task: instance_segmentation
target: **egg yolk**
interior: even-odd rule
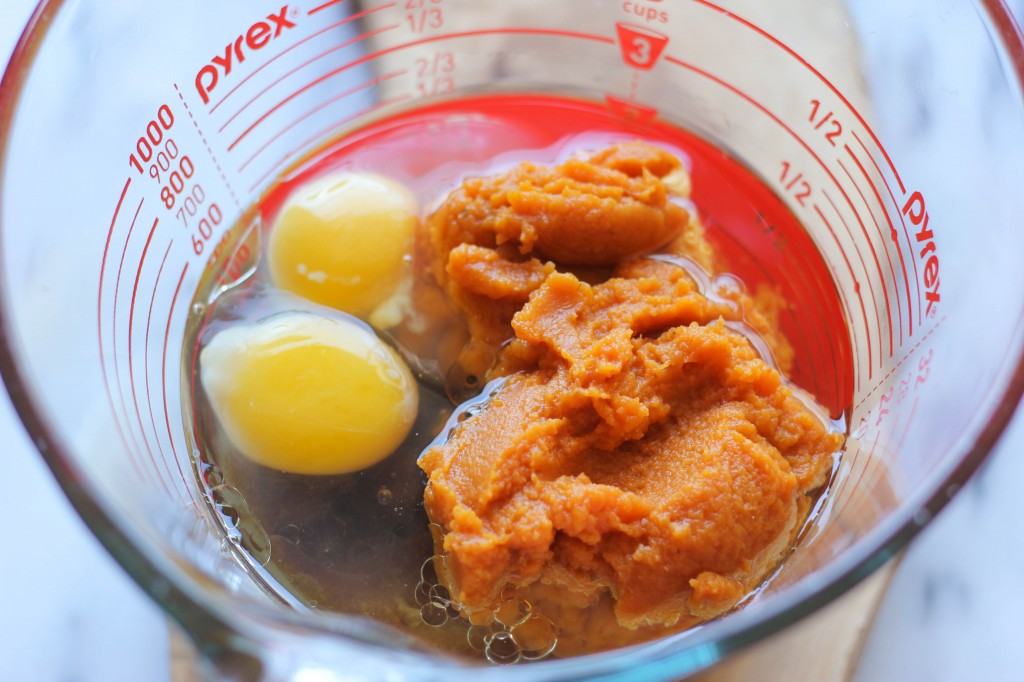
[[[418,210],[414,197],[403,185],[384,177],[366,173],[347,172],[330,175],[301,186],[288,198],[270,229],[268,255],[271,275],[277,285],[315,302],[357,315],[366,315],[392,295],[405,274],[407,258],[411,251]]]
[[[379,462],[395,450],[408,434],[417,413],[418,397],[416,384],[405,362],[361,322],[301,312],[289,312],[272,316],[255,324],[234,326],[218,332],[200,352],[201,382],[224,432],[239,451],[255,462],[278,470],[306,474],[338,474],[358,471]]]

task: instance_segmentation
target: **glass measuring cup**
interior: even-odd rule
[[[385,669],[437,676],[464,670],[369,622],[302,612],[270,601],[239,548],[224,536],[196,482],[182,411],[180,366],[182,329],[204,260],[232,220],[278,173],[325,134],[412,106],[420,99],[494,90],[562,93],[599,101],[631,120],[662,117],[716,142],[756,171],[798,214],[826,262],[843,301],[853,352],[851,438],[820,517],[782,571],[746,609],[691,633],[621,652],[517,668],[473,670],[474,675],[539,679],[628,675],[668,679],[709,664],[732,649],[773,630],[842,591],[920,526],[975,466],[1001,429],[1021,391],[1021,236],[1013,223],[1021,208],[1012,188],[1020,176],[1019,39],[1001,4],[907,3],[879,8],[762,9],[755,3],[730,3],[728,13],[711,3],[566,3],[563,16],[537,2],[507,6],[443,2],[271,4],[237,3],[212,12],[198,3],[168,9],[50,4],[35,20],[5,77],[0,114],[4,133],[2,203],[4,374],[20,412],[75,505],[120,561],[188,630],[225,675],[283,678],[304,669],[383,676]],[[176,170],[223,212],[210,234],[182,224],[161,195],[172,181],[149,173],[174,139]],[[807,347],[828,347],[825,331],[804,324]],[[807,373],[827,383],[835,372],[827,363]],[[763,243],[765,267],[784,257]]]

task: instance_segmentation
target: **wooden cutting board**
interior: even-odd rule
[[[856,671],[865,642],[898,561],[893,560],[855,588],[818,612],[781,632],[731,657],[714,668],[691,678],[691,682],[752,682],[766,679],[813,680],[817,682],[849,682]],[[170,624],[170,682],[198,682],[202,680],[194,648],[176,626]]]
[[[766,680],[813,680],[817,682],[848,682],[852,680],[879,607],[898,562],[895,558],[846,594],[809,617],[726,660],[712,669],[691,678],[691,682],[748,682]]]

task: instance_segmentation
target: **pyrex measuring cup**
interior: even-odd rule
[[[577,679],[673,679],[711,664],[727,653],[796,619],[842,592],[895,551],[953,494],[994,443],[1024,388],[1024,234],[1017,222],[1024,209],[1020,33],[1002,2],[784,3],[637,0],[510,3],[448,0],[246,2],[43,3],[19,44],[0,91],[3,372],[17,409],[70,498],[94,531],[139,583],[191,634],[215,675],[271,679],[433,679],[470,671],[484,678]],[[716,143],[763,179],[798,216],[829,270],[830,282],[804,281],[793,302],[804,347],[818,349],[797,380],[843,404],[850,436],[820,513],[787,563],[744,609],[697,629],[622,651],[506,668],[452,661],[372,621],[296,608],[251,570],[250,551],[226,525],[194,474],[197,458],[183,415],[181,360],[185,320],[205,263],[226,231],[280,172],[326,137],[429,101],[490,92],[561,94],[602,103],[615,115],[640,124],[663,119]],[[800,256],[768,232],[736,235],[750,258],[775,277],[800,278]],[[831,353],[839,344],[808,292],[827,283],[838,289],[851,355]],[[205,213],[192,223],[179,214],[188,198]],[[848,367],[853,385],[838,385]]]

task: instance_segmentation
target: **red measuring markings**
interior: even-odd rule
[[[864,255],[860,249],[854,248],[853,251],[857,258],[865,275],[868,288],[869,299],[876,314],[871,317],[876,318],[878,312],[877,299],[872,281]],[[823,195],[837,217],[850,241],[856,243],[853,231],[840,210],[836,203],[826,191],[822,190]],[[871,331],[866,316],[864,321],[865,338],[867,339],[869,368],[868,377],[870,381],[872,374]],[[883,348],[882,322],[878,316],[878,359],[879,369],[884,366]],[[847,252],[842,245],[837,236],[833,233],[837,246],[846,258]],[[861,296],[860,282],[855,284],[855,291]],[[891,328],[891,317],[888,317],[889,323]]]
[[[876,186],[858,157],[848,145],[844,144],[844,148],[859,170],[876,200],[889,227],[889,235],[896,248],[907,296],[908,322],[909,326],[908,335],[912,336],[914,331],[912,297],[909,278],[903,251],[899,242],[899,235]],[[915,273],[915,286],[917,283],[917,268],[912,258],[911,263]],[[900,336],[902,345],[902,314],[901,319],[901,327]],[[918,300],[920,300],[920,289],[918,285]],[[904,231],[906,234],[906,228],[904,223]],[[906,236],[909,244],[909,235]],[[871,211],[869,206],[868,210],[870,215]],[[862,193],[866,205],[866,199]],[[878,225],[880,232],[882,227]]]
[[[342,25],[358,20],[372,13],[393,7],[395,3],[391,2],[386,4],[371,8],[358,13],[352,14],[342,19],[322,27],[314,32],[300,39],[265,61],[253,70],[226,93],[209,110],[210,115],[216,111],[220,105],[247,82],[268,66],[286,54],[315,38]],[[310,14],[317,10],[311,10]]]
[[[144,262],[159,222],[159,218],[155,219],[138,262],[136,276],[131,295],[128,317],[127,332],[128,381],[134,406],[135,420],[138,424],[140,433],[156,479],[167,494],[171,494],[169,486],[158,470],[154,453],[148,439],[138,403],[135,377],[133,348],[135,305]],[[142,453],[142,448],[131,425],[132,420],[126,401],[119,368],[121,366],[116,362],[118,343],[118,303],[120,286],[128,247],[144,201],[141,199],[124,242],[120,263],[117,270],[112,308],[112,325],[111,342],[115,358],[114,367],[115,379],[122,409],[128,423],[126,426],[128,435],[134,447],[133,452]]]
[[[178,456],[174,441],[170,419],[170,412],[167,397],[167,380],[166,376],[167,366],[167,359],[171,327],[174,316],[174,312],[177,308],[177,302],[189,265],[187,261],[183,267],[174,292],[169,309],[164,335],[161,368],[161,378],[163,402],[163,410],[168,438],[176,461],[178,461]]]
[[[295,156],[318,140],[322,139],[329,134],[338,130],[347,124],[360,117],[371,113],[379,109],[384,109],[412,97],[407,93],[389,99],[383,100],[368,108],[340,119],[321,129],[293,147],[270,166],[249,188],[249,192],[253,193],[274,173],[283,166],[286,161]]]
[[[405,0],[404,6],[407,11],[405,18],[408,29],[415,34],[421,34],[430,30],[442,29],[444,25],[444,15],[440,0]]]
[[[135,415],[145,447],[154,470],[157,467],[153,449],[150,445],[142,419],[138,400],[133,348],[135,315],[137,298],[145,260],[157,228],[159,224],[159,218],[155,218],[139,260],[131,295],[128,319],[128,375]],[[144,362],[144,372],[148,372]]]
[[[880,429],[891,419],[890,414],[912,394],[925,385],[929,377],[932,361],[934,357],[934,350],[929,348],[926,353],[920,356],[916,367],[912,366],[901,373],[898,379],[894,379],[888,390],[880,394],[878,404],[861,417],[851,434],[854,438],[863,439],[872,431]]]
[[[644,70],[649,70],[654,66],[668,42],[669,38],[665,35],[642,26],[620,22],[616,26],[622,57],[626,64],[632,67]]]
[[[244,111],[254,102],[275,86],[309,64],[320,59],[325,56],[366,40],[387,31],[398,28],[398,24],[393,24],[360,35],[331,47],[298,65],[263,88],[222,124],[217,132],[222,132]],[[334,69],[318,77],[291,94],[278,100],[271,108],[248,127],[228,147],[229,152],[258,125],[288,102],[317,85],[351,68],[354,64],[350,62]]]
[[[144,357],[148,359],[150,355],[150,334],[156,303],[156,299],[164,269],[171,251],[173,239],[167,245],[154,282],[149,303],[144,340]],[[167,455],[163,447],[155,417],[148,364],[145,376],[145,393],[152,430],[155,435],[155,439],[169,477],[173,477],[167,462]],[[173,458],[180,478],[185,483],[184,488],[192,502],[196,501],[183,469],[180,461],[175,454]],[[179,499],[185,501],[178,489]],[[172,452],[175,452],[172,441]]]
[[[319,77],[310,83],[304,85],[294,92],[282,98],[267,111],[246,128],[235,140],[228,145],[228,152],[232,151],[236,146],[258,126],[274,113],[279,110],[286,104],[312,88],[326,80],[347,67],[342,68]],[[395,76],[395,74],[385,74],[349,89],[330,99],[336,100],[374,86]],[[391,27],[382,30],[387,30]]]
[[[145,478],[143,471],[133,455],[134,451],[129,447],[128,442],[114,403],[113,393],[110,386],[105,359],[103,351],[104,343],[103,324],[103,299],[104,281],[108,256],[113,235],[124,200],[132,180],[128,179],[125,184],[119,199],[110,224],[103,253],[100,271],[97,302],[97,333],[100,352],[99,355],[101,371],[110,409],[119,435],[124,448],[129,454],[129,459],[136,473],[141,480]],[[137,208],[136,216],[133,220],[133,226],[138,212]],[[140,201],[139,210],[143,202]]]
[[[708,0],[694,0],[694,1],[757,33],[780,48],[795,59],[813,74],[833,92],[857,119],[870,136],[884,157],[902,192],[906,192],[904,184],[889,155],[873,131],[860,114],[834,84],[812,65],[786,44],[760,27],[728,10],[713,3]]]
[[[762,112],[789,134],[811,156],[841,194],[857,219],[866,238],[880,276],[885,277],[873,245],[869,238],[858,213],[845,189],[838,182],[835,176],[819,155],[812,150],[806,141],[778,116],[772,112],[756,99],[743,90],[715,75],[683,60],[668,56],[666,60],[714,82],[738,96]],[[892,353],[892,319],[887,290],[883,288],[886,306],[886,319],[889,328],[890,344],[890,357]],[[843,248],[841,244],[837,244],[838,248]],[[821,192],[825,194],[822,188]]]
[[[123,190],[108,233],[101,266],[97,317],[103,375],[113,418],[128,457],[139,475],[160,485],[170,498],[172,486],[179,500],[186,503],[183,488],[191,498],[191,490],[178,457],[173,432],[168,428],[167,436],[182,485],[176,487],[170,484],[175,480],[157,425],[150,386],[149,343],[152,321],[157,292],[174,239],[169,239],[153,285],[144,336],[137,332],[139,297],[145,282],[146,262],[156,244],[158,226],[166,224],[155,216],[137,261],[128,257],[145,199],[141,198],[122,242],[122,252],[114,276],[112,296],[104,297],[107,267],[116,226],[131,180]],[[204,240],[213,237],[213,226],[221,221],[220,208],[214,203],[206,201],[207,195],[197,176],[199,168],[169,135],[177,119],[169,105],[164,103],[146,125],[129,158],[129,166],[142,176],[147,168],[163,209],[172,212],[177,208],[177,216],[188,229],[190,216],[199,219],[199,233]],[[112,387],[103,355],[105,305],[109,310],[109,340],[114,358]],[[233,198],[234,194],[176,84],[175,87],[183,106]],[[132,288],[126,321],[120,293],[122,283]],[[122,364],[118,362],[119,348],[126,345],[127,387],[122,381]],[[150,432],[139,402],[140,388],[148,405]],[[165,421],[169,427],[170,419],[164,378],[164,403]],[[129,259],[136,270],[133,283],[126,275]],[[147,452],[150,466],[138,466]],[[166,363],[168,335],[165,331],[164,358]],[[170,328],[174,305],[173,300],[167,324]],[[140,366],[136,361],[139,350],[143,353]],[[207,210],[200,215],[200,204]],[[181,287],[179,279],[175,300]]]
[[[896,210],[900,210],[900,205],[896,198],[894,193],[888,182],[884,181],[884,175],[881,168],[868,148],[855,131],[851,131],[852,137],[856,141],[860,148],[871,163],[879,177],[883,178],[882,184],[886,190],[887,194]],[[921,293],[919,281],[919,275],[915,259],[911,258],[911,262],[914,268],[915,280],[915,287],[917,291],[918,307],[918,321],[919,325],[923,324],[923,311],[926,309],[921,300]],[[909,236],[904,218],[904,214],[900,212],[900,219],[908,244],[912,244]],[[901,191],[905,191],[901,183]],[[848,152],[852,155],[852,151]]]
[[[307,15],[312,15],[344,1],[345,0],[328,0],[328,1],[309,10],[308,9]]]
[[[917,191],[906,197],[907,189],[889,154],[870,126],[837,87],[817,69],[785,43],[755,24],[708,0],[694,0],[699,4],[755,32],[787,53],[821,81],[845,106],[870,137],[885,161],[907,203],[901,213],[906,216],[912,202],[921,204],[918,210],[923,212],[924,199]],[[931,232],[924,226],[920,226],[927,236],[920,238],[926,248],[919,255],[925,269],[923,277],[926,290],[924,300],[918,307],[918,317],[921,322],[923,306],[925,316],[934,317],[937,313],[936,305],[940,300],[938,289],[938,257],[934,252],[935,245],[931,238]],[[815,130],[827,129],[826,138],[835,146],[836,140],[842,133],[842,123],[833,124],[829,114],[825,114],[817,123]],[[883,183],[897,207],[896,199],[872,154],[868,152],[867,157],[880,173]],[[815,99],[812,103],[811,123],[815,122],[821,102]],[[855,131],[851,130],[851,134],[866,152],[866,147]],[[907,279],[902,250],[898,250],[905,279]],[[918,300],[921,300],[918,277],[915,277],[915,286],[918,290]],[[1019,34],[1019,28],[1011,21],[1011,31]],[[912,257],[911,264],[917,273],[917,263]],[[910,333],[913,333],[911,309]],[[906,238],[910,243],[910,236],[905,233]],[[868,181],[874,191],[874,184]],[[919,214],[918,220],[923,221]],[[910,248],[915,249],[911,242]],[[826,124],[833,128],[829,130]]]
[[[115,362],[113,363],[115,383],[119,394],[121,410],[124,414],[126,420],[130,422],[130,418],[124,393],[119,363],[117,362],[118,352],[118,307],[117,303],[120,297],[120,287],[129,244],[143,206],[144,199],[140,199],[139,203],[131,222],[123,245],[122,251],[115,278],[111,317],[111,344]],[[126,428],[128,437],[133,447],[132,452],[142,453],[133,428],[128,424]]]
[[[213,251],[212,258],[214,262],[223,259],[219,271],[215,276],[215,280],[218,286],[228,286],[237,282],[251,265],[253,251],[247,243],[248,237],[239,242],[226,257],[222,256],[224,249],[231,244],[231,240],[234,235],[235,228],[233,227],[227,230]]]
[[[434,35],[416,39],[409,42],[384,48],[376,52],[365,55],[338,68],[320,79],[329,77],[392,53],[436,42],[490,35],[515,34],[554,36],[564,38],[585,40],[614,45],[614,39],[607,36],[571,31],[532,27],[526,28],[509,27],[508,28],[485,29],[440,35]],[[302,143],[294,147],[264,171],[258,180],[251,185],[250,191],[255,191],[286,161],[300,153],[308,145],[325,135],[361,116],[411,97],[411,94],[406,93],[378,103],[371,108],[353,114],[312,136]],[[396,24],[378,30],[377,33],[396,28]],[[253,100],[242,107],[247,107]],[[262,96],[261,91],[256,97]]]
[[[312,83],[302,89],[303,92],[327,79],[385,55],[429,43],[489,35],[512,34],[521,34],[544,35],[583,39],[613,44],[614,40],[609,37],[562,30],[535,28],[502,28],[500,29],[487,29],[423,37],[406,43],[384,48],[376,52],[362,56],[344,64],[321,76]],[[334,47],[328,49],[294,68],[265,87],[246,103],[219,128],[218,132],[222,132],[243,111],[271,88],[308,64],[349,45],[365,41],[386,31],[398,28],[400,24],[392,24],[359,36]],[[292,97],[301,93],[293,93]],[[242,134],[248,134],[249,130]]]
[[[240,174],[247,166],[260,157],[265,150],[287,132],[303,121],[318,112],[360,90],[374,86],[382,82],[405,75],[406,71],[399,71],[377,77],[353,89],[347,90],[326,99],[294,119],[283,128],[269,138],[243,163],[238,168]],[[337,122],[334,127],[341,126]]]
[[[834,115],[833,111],[822,111],[821,102],[816,99],[812,99],[809,121],[815,124],[813,129],[823,131],[824,138],[834,147],[837,146],[837,139],[843,134],[843,125]],[[823,114],[819,118],[819,113]]]
[[[854,284],[853,290],[857,297],[862,317],[867,345],[867,358],[868,380],[872,378],[872,356],[870,330],[865,306],[859,282],[856,277],[851,263],[845,251],[840,249],[840,253]],[[831,224],[826,218],[819,205],[814,204],[813,209],[836,243],[839,244],[839,238]],[[857,346],[857,335],[851,333],[851,339],[853,343],[853,355],[856,359],[861,357]],[[847,301],[843,289],[839,288],[840,297],[842,298],[849,317],[852,317],[851,307]],[[859,392],[861,384],[860,372],[855,372],[855,391]]]
[[[867,212],[866,218],[873,224],[879,237],[881,249],[885,259],[892,282],[892,293],[896,300],[894,306],[890,306],[889,289],[884,283],[884,270],[881,266],[881,261],[878,261],[880,276],[882,280],[882,292],[886,302],[887,315],[890,319],[889,332],[889,357],[893,357],[895,350],[891,311],[895,307],[898,319],[897,330],[899,337],[899,345],[903,345],[903,327],[902,304],[895,270],[889,250],[886,245],[885,236],[882,228],[874,216],[865,194],[841,159],[836,159],[837,163],[848,179]],[[866,241],[876,259],[878,259],[874,243],[867,231],[865,221],[861,217],[861,213],[850,203],[852,209]],[[841,186],[837,186],[841,192],[846,193]]]
[[[110,342],[115,361],[113,365],[115,386],[112,390],[106,371],[106,364],[102,356],[103,336],[104,279],[115,226],[129,183],[129,179],[118,203],[107,238],[101,266],[98,301],[98,320],[104,381],[114,420],[129,458],[140,474],[158,482],[170,497],[171,493],[167,480],[173,478],[167,460],[163,458],[166,479],[159,469],[154,450],[146,431],[139,406],[135,364],[136,336],[135,332],[136,306],[145,263],[160,219],[155,217],[137,264],[134,282],[132,286],[127,325],[119,324],[119,307],[122,278],[125,273],[126,257],[145,199],[140,200],[123,242],[121,257],[117,268],[110,310],[111,319]],[[166,178],[169,184],[162,187],[160,196],[166,208],[171,208],[164,195],[170,195],[172,199],[184,188],[186,179],[191,177],[194,167],[188,156],[179,156],[177,144],[168,136],[176,119],[168,104],[159,107],[154,117],[149,121],[129,158],[129,165],[141,175],[148,164],[149,175],[160,187]],[[128,380],[135,420],[151,465],[145,472],[138,466],[138,458],[143,451],[134,429],[132,415],[126,403],[126,390],[121,380],[121,365],[117,362],[119,339],[121,331],[127,331]],[[114,390],[119,394],[120,413],[114,408]],[[148,366],[144,363],[144,374],[146,378],[148,395]],[[172,170],[172,161],[178,161],[178,167]],[[177,497],[184,501],[179,488]],[[158,448],[161,442],[156,434]]]

